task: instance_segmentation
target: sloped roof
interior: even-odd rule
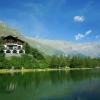
[[[24,41],[20,39],[18,39],[18,37],[10,35],[6,36],[2,36],[3,39],[10,37],[11,37],[20,41],[24,43]]]

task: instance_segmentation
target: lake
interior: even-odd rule
[[[38,72],[20,73],[12,73],[0,74],[0,100],[100,100],[100,70],[71,70],[69,71],[50,71]]]

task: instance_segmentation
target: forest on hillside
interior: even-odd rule
[[[0,69],[12,69],[10,68],[14,67],[14,69],[23,69],[21,68],[30,69],[37,69],[42,68],[40,69],[49,68],[63,68],[67,67],[74,68],[95,68],[100,67],[100,58],[82,57],[84,56],[73,56],[71,57],[70,55],[66,56],[62,54],[58,55],[60,56],[54,55],[51,56],[45,55],[42,53],[37,49],[32,47],[27,43],[26,42],[23,46],[25,50],[26,53],[21,55],[21,57],[13,56],[8,59],[9,58],[5,58],[5,54],[3,52],[3,46],[1,38],[0,40]]]
[[[51,56],[47,56],[42,58],[40,57],[39,59],[39,55],[37,56],[38,55],[34,56],[35,55],[31,56],[28,54],[22,54],[21,57],[12,56],[10,59],[5,58],[5,54],[0,54],[0,69],[12,69],[10,68],[14,67],[14,69],[23,69],[21,68],[30,69],[37,69],[52,68],[63,68],[67,67],[74,68],[93,68],[100,67],[100,58],[83,57],[81,56],[72,56],[74,57],[67,56],[67,57],[61,54],[60,56],[53,55],[50,57]]]

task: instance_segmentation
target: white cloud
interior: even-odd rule
[[[77,33],[79,34],[75,36],[75,40],[78,40],[83,38],[90,34],[92,31],[93,30],[87,30],[89,31],[85,32],[85,34],[83,34]],[[97,37],[98,39],[98,36]]]
[[[100,36],[98,34],[96,37],[97,40]]]
[[[85,17],[83,16],[74,16],[74,21],[77,22],[83,22],[85,19]]]
[[[90,30],[86,32],[85,35],[85,36],[89,35],[92,31],[93,30]]]
[[[83,34],[77,33],[79,34],[75,36],[75,39],[78,40],[83,38],[85,36]]]

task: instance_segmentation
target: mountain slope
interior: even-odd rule
[[[12,28],[6,25],[2,22],[0,20],[0,36],[4,36],[11,35],[17,36],[21,39],[25,38],[18,29]]]
[[[81,55],[95,57],[100,57],[100,42],[86,43],[77,43],[64,41],[58,40],[49,40],[45,39],[44,41],[44,39],[34,38],[27,38],[29,39],[36,42],[40,43],[40,45],[37,45],[37,48],[40,49],[42,44],[44,47],[48,47],[52,49],[49,49],[52,51],[49,51],[53,54],[54,53],[58,53],[58,54],[62,53],[66,55],[70,54],[71,55]]]
[[[51,55],[55,54],[58,55],[62,53],[62,54],[69,55],[78,55],[87,56],[96,57],[100,57],[100,42],[86,43],[78,43],[70,42],[59,40],[49,40],[47,39],[33,38],[23,36],[21,32],[17,29],[12,28],[6,25],[2,22],[0,22],[0,36],[6,36],[8,35],[19,36],[17,37],[29,43],[33,48],[37,48],[39,50],[43,53],[47,55]]]

